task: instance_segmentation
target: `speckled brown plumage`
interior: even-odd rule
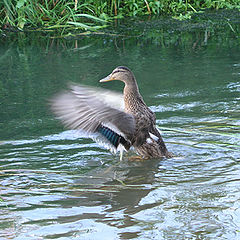
[[[113,70],[113,71],[108,77],[107,81],[115,80],[119,80],[125,83],[124,91],[123,91],[125,107],[125,112],[129,114],[134,116],[135,122],[135,131],[132,137],[131,142],[134,147],[136,151],[141,157],[146,158],[157,158],[165,156],[167,157],[171,157],[171,155],[168,151],[164,142],[156,126],[156,118],[154,113],[148,108],[140,94],[136,80],[134,75],[131,70],[126,67],[120,66]],[[156,136],[153,138],[152,136]]]
[[[157,158],[165,156],[170,157],[171,155],[168,151],[156,126],[156,118],[154,113],[148,108],[139,92],[136,80],[132,72],[126,67],[118,67],[109,75],[99,82],[105,82],[115,80],[119,80],[125,83],[123,94],[124,95],[103,89],[89,87],[81,85],[71,84],[68,90],[60,93],[51,99],[51,107],[56,116],[60,119],[65,126],[71,129],[76,129],[81,131],[85,137],[90,137],[101,145],[115,153],[120,151],[120,159],[122,159],[123,151],[128,151],[132,146],[142,158]]]

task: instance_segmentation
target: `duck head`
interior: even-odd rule
[[[119,66],[113,70],[111,74],[110,74],[106,77],[100,80],[100,82],[107,82],[115,80],[118,80],[123,82],[127,85],[133,83],[135,83],[135,78],[131,70],[128,68],[124,66]]]

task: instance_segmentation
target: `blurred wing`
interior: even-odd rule
[[[73,90],[71,91],[77,95],[80,93],[82,93],[84,91],[88,93],[89,95],[93,95],[97,97],[100,100],[104,102],[104,104],[119,110],[124,111],[124,99],[122,94],[118,92],[108,90],[100,88],[96,88],[80,85],[70,85],[70,89]]]
[[[135,121],[133,116],[124,112],[125,111],[119,110],[122,108],[122,104],[121,95],[110,91],[104,91],[103,89],[93,88],[88,87],[80,85],[71,85],[69,90],[61,93],[55,96],[51,101],[51,107],[53,111],[56,115],[63,123],[67,127],[73,129],[80,129],[88,133],[95,133],[100,126],[105,126],[126,137],[130,140],[134,132],[135,126]],[[117,107],[113,107],[114,104]]]

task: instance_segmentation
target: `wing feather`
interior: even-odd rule
[[[133,116],[123,111],[122,101],[122,95],[114,92],[108,91],[101,89],[88,87],[81,85],[71,85],[69,90],[63,92],[55,96],[51,101],[51,107],[53,111],[56,115],[63,123],[67,127],[73,129],[80,129],[88,133],[92,133],[96,132],[97,128],[100,124],[108,125],[112,126],[129,139],[131,139],[135,129],[135,120]]]

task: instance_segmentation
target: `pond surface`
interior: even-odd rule
[[[83,240],[142,239],[240,239],[240,127],[240,64],[239,25],[230,22],[217,27],[210,24],[193,25],[185,30],[186,22],[178,23],[177,31],[163,24],[160,19],[143,23],[139,21],[127,26],[124,32],[115,30],[113,34],[67,37],[63,39],[54,39],[47,36],[15,33],[16,37],[6,36],[2,38],[0,48],[0,115],[0,239],[79,239]],[[141,92],[147,104],[156,113],[157,121],[169,150],[176,156],[171,159],[157,159],[139,162],[129,161],[126,154],[123,161],[99,146],[90,139],[84,139],[79,132],[65,129],[61,125],[53,116],[49,109],[48,100],[55,93],[65,88],[69,81],[121,91],[124,86],[119,82],[101,84],[97,81],[106,75],[119,65],[126,65],[135,73]]]

